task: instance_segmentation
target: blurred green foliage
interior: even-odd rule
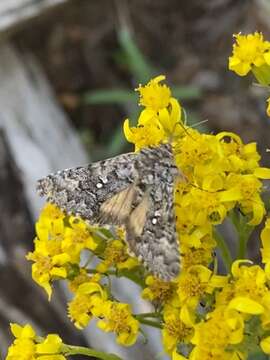
[[[124,63],[130,73],[136,84],[145,84],[152,78],[160,74],[160,71],[156,70],[148,61],[136,44],[130,32],[127,28],[120,28],[118,32],[118,40],[120,48],[120,56],[116,57],[116,61],[126,62]],[[115,104],[123,106],[132,125],[135,125],[138,115],[139,110],[137,105],[138,101],[138,95],[133,91],[125,89],[115,89],[105,89],[86,92],[83,97],[83,103],[95,105],[100,104]],[[127,141],[123,138],[122,123],[115,129],[104,149],[104,154],[98,154],[104,157],[111,156],[121,153]],[[179,86],[171,87],[174,98],[175,97],[181,100],[179,101],[186,100],[196,99],[201,96],[201,92],[198,87],[186,86],[183,87]],[[195,118],[192,122],[192,123],[196,122]],[[84,133],[84,139],[87,137]],[[190,116],[189,118],[189,125],[190,123]]]
[[[258,353],[254,354],[251,354],[248,358],[248,360],[269,360],[270,358],[269,356],[263,353]]]

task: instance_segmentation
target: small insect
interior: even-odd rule
[[[152,273],[164,280],[168,281],[177,276],[180,270],[179,244],[176,231],[174,207],[174,183],[183,176],[174,163],[171,144],[163,144],[156,147],[147,147],[136,153],[127,153],[102,161],[97,162],[86,166],[63,170],[39,180],[37,188],[40,196],[46,196],[48,201],[55,204],[68,214],[79,216],[91,224],[106,225],[119,225],[124,227],[126,231],[126,241],[131,252],[137,256]]]

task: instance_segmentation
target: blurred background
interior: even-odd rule
[[[0,6],[0,258],[0,352],[4,355],[10,341],[9,322],[31,322],[41,333],[59,332],[68,344],[94,344],[95,348],[118,352],[113,340],[94,330],[95,326],[90,324],[89,330],[83,333],[75,329],[66,316],[66,289],[56,289],[53,301],[49,304],[43,291],[31,281],[30,264],[26,262],[25,255],[31,248],[34,235],[34,224],[43,202],[35,193],[35,183],[37,179],[59,169],[80,165],[112,156],[133,149],[124,139],[122,131],[123,120],[128,116],[135,125],[138,113],[137,96],[133,90],[140,83],[144,84],[153,76],[165,74],[174,94],[185,108],[189,124],[207,120],[203,125],[205,131],[216,133],[223,130],[237,132],[245,142],[257,141],[263,164],[269,166],[269,154],[265,150],[270,147],[270,121],[265,112],[265,100],[269,95],[262,88],[253,85],[248,77],[240,78],[228,70],[228,57],[231,53],[233,33],[261,31],[270,40],[270,0],[220,0],[204,1],[154,0],[1,0]],[[123,358],[136,359],[167,359],[160,348],[158,333],[151,332],[148,345],[139,344],[135,349],[120,353]],[[120,294],[130,302],[139,291],[126,285],[126,294],[121,284],[117,284]],[[134,304],[141,310],[147,309],[147,303]],[[257,255],[254,245],[253,256]]]

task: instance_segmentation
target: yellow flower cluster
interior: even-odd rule
[[[240,76],[245,76],[251,71],[259,83],[264,86],[269,86],[270,82],[270,42],[264,40],[262,33],[255,32],[254,34],[242,35],[241,33],[234,35],[235,39],[235,43],[233,45],[233,52],[231,57],[229,57],[229,69],[233,71]],[[270,97],[267,101],[268,102],[267,113],[270,117]]]
[[[175,207],[177,231],[180,239],[180,250],[182,258],[182,271],[178,278],[171,285],[151,276],[146,279],[146,287],[141,295],[149,300],[164,304],[163,318],[164,324],[162,332],[165,350],[176,359],[185,357],[178,352],[179,344],[191,343],[193,349],[188,359],[236,359],[243,355],[239,349],[229,350],[234,344],[242,344],[245,325],[249,320],[248,316],[257,315],[255,303],[255,291],[250,284],[254,282],[259,286],[258,277],[264,273],[263,283],[266,297],[270,295],[266,282],[266,275],[261,268],[254,266],[249,267],[234,263],[231,277],[218,275],[207,267],[213,260],[213,250],[217,245],[214,233],[214,226],[222,223],[229,213],[236,209],[240,210],[250,227],[261,223],[265,214],[265,207],[261,197],[262,179],[270,179],[270,169],[260,167],[259,162],[260,158],[255,143],[244,144],[238,135],[228,132],[223,132],[216,135],[202,134],[184,124],[181,119],[181,106],[167,91],[162,100],[160,96],[167,88],[159,84],[165,77],[160,76],[150,81],[145,87],[140,86],[141,103],[145,108],[140,115],[137,127],[130,127],[127,119],[124,124],[124,131],[128,141],[134,143],[136,151],[145,146],[155,146],[163,142],[171,141],[174,152],[176,164],[183,173],[186,180],[175,185]],[[204,316],[199,316],[198,307],[201,302],[215,309]],[[266,316],[268,309],[259,296],[256,305],[260,308],[261,320]],[[245,285],[246,291],[251,290],[249,294],[240,289],[240,284]],[[247,272],[255,273],[254,278],[245,276]],[[270,243],[269,226],[267,239]],[[268,254],[270,258],[270,244]]]
[[[183,174],[183,179],[175,184],[175,214],[177,234],[180,240],[181,273],[173,282],[165,282],[147,273],[135,258],[129,256],[125,242],[123,229],[117,229],[117,236],[112,235],[108,230],[90,226],[79,218],[67,216],[50,203],[46,205],[36,225],[35,250],[26,257],[34,262],[32,268],[33,279],[46,290],[50,298],[52,291],[52,282],[64,278],[74,296],[68,305],[68,315],[77,328],[85,328],[93,317],[97,319],[97,326],[106,332],[115,332],[117,343],[128,346],[134,344],[142,324],[154,326],[161,329],[164,349],[175,360],[184,359],[197,360],[246,359],[250,352],[259,350],[270,354],[270,219],[261,233],[263,269],[241,258],[233,262],[224,256],[228,275],[218,275],[218,261],[213,252],[219,246],[222,254],[226,244],[222,243],[214,227],[228,218],[242,217],[240,227],[251,229],[263,221],[266,211],[261,196],[263,179],[270,179],[270,169],[259,166],[260,157],[254,143],[244,144],[238,135],[230,132],[222,132],[216,135],[203,134],[182,122],[182,108],[167,86],[161,83],[166,77],[158,75],[145,86],[139,85],[140,103],[143,107],[136,127],[130,127],[128,119],[124,124],[124,132],[128,140],[134,144],[136,152],[146,146],[158,146],[162,143],[171,142],[176,164]],[[157,310],[153,313],[134,315],[130,306],[116,300],[111,288],[110,276],[125,276],[142,287],[142,298],[152,301]],[[262,39],[258,33],[253,41],[261,43]],[[249,64],[258,66],[259,62],[253,59]]]
[[[135,268],[139,266],[138,260],[128,255],[126,246],[120,236],[124,236],[123,232],[119,231],[119,239],[110,238],[105,240],[105,233],[90,226],[80,219],[73,216],[67,216],[53,204],[46,204],[36,224],[35,250],[27,255],[27,259],[33,261],[32,270],[32,278],[45,289],[50,299],[52,292],[52,282],[56,280],[66,280],[74,297],[68,304],[68,316],[79,329],[86,327],[93,317],[102,318],[103,322],[98,322],[98,326],[105,331],[112,331],[116,333],[118,342],[128,346],[135,342],[138,334],[138,322],[132,315],[129,305],[111,301],[106,288],[106,284],[102,284],[102,274],[105,278],[112,267],[123,271]],[[81,265],[82,252],[89,251],[89,262],[94,254],[101,259],[94,270]],[[112,317],[114,310],[109,309],[120,310],[117,319]],[[125,305],[124,309],[120,309],[122,305]],[[108,325],[104,326],[107,319]]]
[[[266,64],[269,65],[270,63],[270,42],[264,40],[262,33],[255,32],[254,34],[242,35],[241,33],[234,35],[236,42],[233,46],[233,55],[229,59],[229,69],[236,72],[239,76],[244,76],[255,67],[259,68],[260,67]]]
[[[60,360],[64,360],[67,358],[61,354],[62,341],[60,337],[54,334],[50,334],[45,338],[38,338],[33,328],[28,324],[23,327],[17,324],[11,324],[11,329],[12,333],[15,337],[13,344],[9,348],[6,360]]]
[[[52,291],[51,286],[51,281],[55,279],[65,279],[72,275],[72,271],[74,271],[74,266],[80,262],[80,254],[82,250],[86,249],[94,251],[98,245],[96,241],[92,237],[90,229],[82,220],[72,217],[67,218],[67,222],[65,222],[65,214],[58,208],[51,204],[47,204],[43,210],[36,224],[36,230],[37,236],[34,241],[35,245],[35,251],[27,255],[27,259],[34,261],[32,268],[32,276],[35,281],[46,290],[50,299]]]

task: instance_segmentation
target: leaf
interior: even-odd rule
[[[138,95],[132,91],[132,92],[127,90],[121,89],[114,89],[110,90],[102,89],[103,90],[98,90],[86,92],[83,97],[83,102],[87,104],[123,104],[129,102],[134,102],[138,101]]]
[[[145,83],[149,81],[151,77],[153,77],[156,72],[154,68],[150,65],[146,59],[143,54],[137,46],[132,37],[131,34],[127,28],[121,28],[118,33],[119,42],[123,50],[126,55],[130,71],[134,76],[136,78],[136,82]]]

